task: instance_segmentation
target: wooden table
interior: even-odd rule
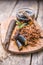
[[[43,1],[39,1],[39,2],[38,1],[29,1],[29,0],[27,1],[27,0],[21,0],[21,1],[20,0],[14,0],[14,1],[0,1],[0,24],[3,21],[9,18],[8,17],[10,17],[10,16],[15,16],[15,15],[18,9],[23,7],[29,7],[29,8],[32,8],[33,10],[35,10],[35,17],[37,15],[37,20],[41,27],[43,27]],[[9,55],[10,56],[5,59],[5,60],[3,60],[3,62],[0,62],[0,65],[43,65],[43,50],[39,52],[33,54],[26,54],[26,55]],[[1,45],[1,35],[0,35],[0,47],[2,47],[2,49],[3,49],[2,45]],[[38,12],[38,15],[37,15],[37,12]],[[4,53],[2,52],[2,54]],[[1,32],[1,29],[0,32]],[[1,53],[1,50],[0,50]],[[0,34],[2,34],[0,33]],[[41,23],[42,23],[42,24]],[[4,51],[4,50],[3,50]]]

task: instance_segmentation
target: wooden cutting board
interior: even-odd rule
[[[29,46],[23,47],[24,48],[20,51],[19,51],[17,46],[14,40],[13,42],[11,39],[10,44],[8,50],[8,51],[12,52],[16,54],[20,54],[29,53],[33,53],[41,50],[42,48],[43,50],[43,39],[39,39],[37,43],[33,45],[33,42],[32,45],[27,45]],[[9,24],[11,20],[15,18],[16,17],[11,17],[9,18],[5,21],[1,22],[1,32],[2,42],[4,42],[4,41],[8,27]],[[43,33],[40,27],[38,26],[36,27],[40,28],[41,32],[42,37],[43,35]],[[36,20],[35,23],[37,26]]]

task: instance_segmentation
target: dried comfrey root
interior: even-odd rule
[[[33,25],[35,24],[29,25],[29,24],[25,26],[20,30],[20,34],[23,35],[27,40],[29,45],[30,41],[32,43],[37,43],[37,41],[40,37],[41,36],[40,31],[40,30],[36,28],[37,27]]]

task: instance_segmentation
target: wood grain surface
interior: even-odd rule
[[[32,58],[31,65],[43,65],[43,50],[37,53],[33,54],[32,53]],[[43,31],[43,2],[41,0],[39,3],[39,12],[37,21],[41,27]]]
[[[17,1],[18,3],[17,2],[15,7],[15,1],[0,1],[0,21],[1,23],[4,21],[5,22],[8,19],[9,16],[15,16],[16,12],[18,10],[18,8],[26,7],[27,6],[27,7],[31,7],[32,9],[36,11],[35,13],[37,13],[37,8],[38,6],[37,5],[38,5],[37,1],[28,1],[28,0],[26,0],[26,3],[25,0],[23,0],[22,2],[20,2],[21,0]],[[21,65],[21,64],[24,65],[25,64],[25,65],[43,65],[43,50],[41,52],[35,53],[34,54],[26,54],[26,55],[11,55],[9,57],[7,57],[7,59],[3,60],[3,62],[0,62],[0,65],[7,65],[8,64],[8,65]],[[41,29],[43,26],[42,24],[43,24],[42,20],[43,21],[43,2],[40,1],[40,5],[39,5],[40,7],[39,7],[38,22],[41,25]],[[0,45],[0,46],[2,46],[2,45]],[[2,47],[0,47],[1,49]],[[22,4],[24,4],[22,5]],[[5,9],[7,9],[5,10]],[[3,54],[5,54],[3,53]],[[21,5],[21,6],[20,5]],[[39,22],[40,22],[40,23]],[[42,24],[41,24],[42,23]],[[1,30],[2,31],[2,30]],[[0,39],[1,40],[1,39]],[[0,43],[1,44],[1,43]],[[2,56],[3,56],[3,55]]]
[[[4,57],[5,59],[8,55],[6,51],[4,49],[2,45],[2,38],[1,34],[2,34],[1,26],[2,20],[4,22],[10,15],[16,3],[16,1],[8,1],[10,2],[6,1],[0,1],[0,60],[2,61]],[[1,50],[2,50],[2,51],[1,52]]]

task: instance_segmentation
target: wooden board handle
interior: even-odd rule
[[[14,29],[16,25],[16,21],[14,19],[12,20],[11,21],[8,27],[8,28],[5,39],[3,45],[4,43],[4,48],[5,46],[7,50],[8,49],[10,41],[11,36]]]

